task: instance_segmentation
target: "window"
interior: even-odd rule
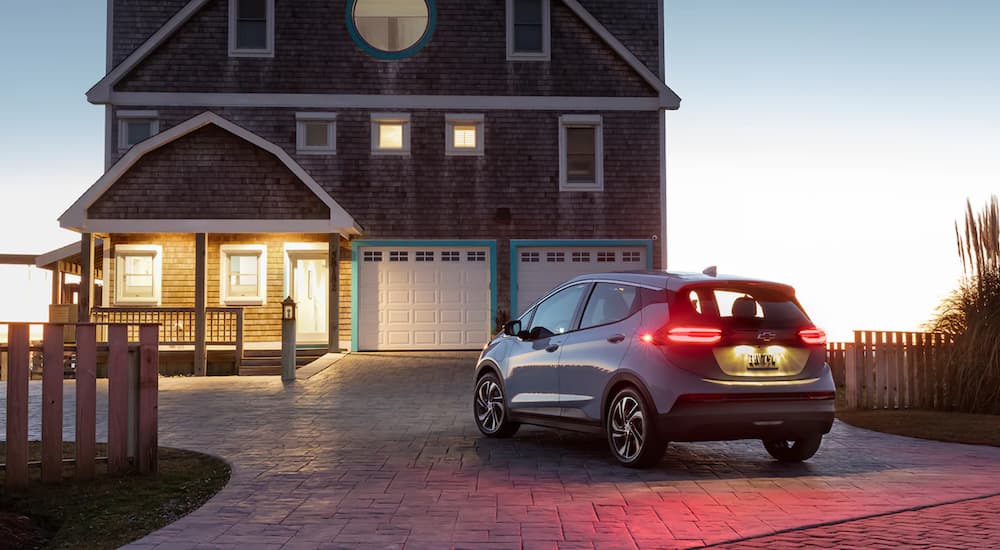
[[[432,3],[427,0],[354,0],[348,3],[348,27],[356,43],[365,51],[380,58],[397,59],[412,55],[421,49],[430,38],[433,31],[434,21]]]
[[[472,262],[486,262],[486,252],[482,251],[468,251],[467,254],[467,261]]]
[[[460,252],[456,251],[443,251],[441,254],[441,262],[456,262],[460,261]]]
[[[638,310],[639,302],[637,288],[627,285],[604,283],[598,283],[591,294],[584,312],[581,322],[581,329],[618,322],[628,317]]]
[[[372,152],[379,154],[409,154],[410,148],[410,115],[401,113],[376,113],[371,115],[372,137]]]
[[[546,331],[552,335],[565,333],[571,330],[571,325],[584,290],[589,286],[585,284],[576,284],[560,291],[541,302],[535,309],[530,325],[527,330],[531,331],[540,330],[539,336],[545,337]]]
[[[408,262],[408,251],[390,251],[390,262]]]
[[[264,305],[266,301],[266,280],[267,274],[266,245],[221,245],[220,250],[220,302],[224,305]]]
[[[537,252],[521,252],[521,263],[538,263],[540,260],[540,254]]]
[[[636,251],[622,251],[622,261],[630,263],[639,262],[640,260],[640,253]]]
[[[433,251],[415,251],[415,260],[418,262],[433,262],[435,254]]]
[[[127,111],[123,110],[116,113],[119,119],[119,135],[118,144],[120,150],[126,150],[138,143],[145,140],[158,133],[159,129],[158,115],[158,111]]]
[[[363,260],[366,262],[381,262],[383,256],[381,251],[365,251],[363,255]]]
[[[274,0],[230,0],[229,11],[229,56],[234,57],[272,57],[274,52]]]
[[[603,145],[602,120],[599,115],[565,115],[560,118],[560,133],[559,137],[560,155],[560,191],[603,191]]]
[[[484,118],[482,114],[446,114],[446,156],[473,156],[482,155],[484,151],[483,128],[483,122]]]
[[[304,113],[296,113],[297,127],[297,152],[307,154],[336,154],[336,113],[305,112]]]
[[[157,306],[161,303],[162,247],[157,245],[115,245],[115,257],[116,283],[115,296],[116,304],[123,305],[146,305]]]
[[[554,263],[561,263],[565,262],[565,252],[547,252],[547,262]]]
[[[576,263],[583,263],[590,262],[590,256],[591,258],[590,252],[572,252],[572,261]]]
[[[550,55],[550,0],[507,0],[507,60],[548,60]]]
[[[597,262],[601,263],[612,262],[616,262],[616,253],[613,251],[598,251],[597,254]]]

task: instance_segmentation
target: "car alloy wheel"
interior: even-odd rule
[[[615,457],[621,464],[631,467],[648,467],[658,462],[663,454],[664,444],[656,433],[641,396],[631,388],[625,388],[616,394],[607,415],[607,432],[609,444]]]
[[[507,437],[516,432],[519,425],[508,420],[503,391],[496,376],[491,373],[481,377],[476,386],[474,400],[474,412],[477,426],[483,434],[492,437]]]

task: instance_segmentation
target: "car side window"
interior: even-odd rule
[[[581,329],[618,322],[628,317],[638,309],[638,293],[636,287],[621,284],[605,283],[598,283],[591,294],[583,314],[581,325]]]
[[[546,299],[537,306],[527,330],[533,333],[538,329],[544,329],[552,334],[562,334],[572,329],[571,324],[584,291],[588,285],[584,284],[578,284],[562,290]]]

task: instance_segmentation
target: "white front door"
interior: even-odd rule
[[[329,294],[328,290],[329,276],[326,254],[318,255],[290,254],[291,278],[291,296],[297,305],[296,333],[298,342],[326,342],[328,335],[328,306]]]

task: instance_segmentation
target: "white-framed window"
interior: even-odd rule
[[[480,114],[446,114],[446,156],[482,156],[484,151],[484,116]]]
[[[120,244],[115,246],[115,304],[120,305],[138,305],[157,306],[161,304],[162,254],[162,245],[132,245]]]
[[[265,245],[220,245],[220,303],[224,305],[266,305],[267,285],[267,251]]]
[[[303,154],[336,154],[336,113],[302,112],[296,113],[297,133],[297,152]]]
[[[507,60],[534,60],[547,61],[550,57],[551,29],[550,18],[550,0],[506,0],[507,52]]]
[[[560,117],[559,134],[560,168],[560,191],[603,191],[603,142],[602,119],[600,115],[564,115]]]
[[[122,110],[117,112],[119,123],[118,145],[120,150],[126,150],[138,143],[158,133],[159,129],[158,111],[149,111]]]
[[[371,128],[372,150],[373,154],[410,154],[410,115],[406,113],[372,113],[371,118]]]
[[[274,51],[274,25],[275,17],[274,0],[229,0],[229,57],[273,57]]]

